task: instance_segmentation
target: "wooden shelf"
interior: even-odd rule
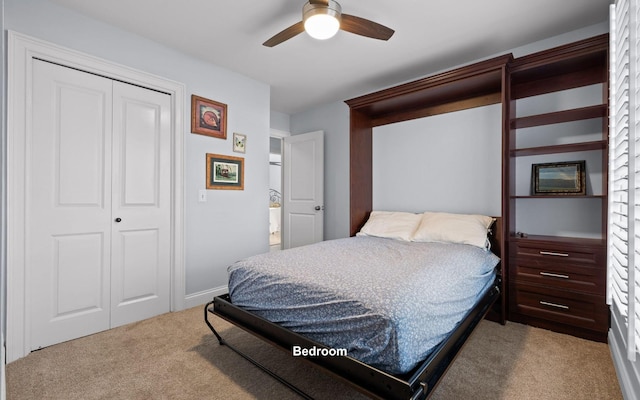
[[[517,129],[554,124],[559,123],[583,120],[597,118],[603,118],[607,116],[607,104],[600,104],[593,106],[573,109],[554,112],[517,118],[511,121],[511,129]]]
[[[366,121],[366,128],[378,126],[455,111],[493,104],[501,103],[503,90],[503,77],[507,63],[512,60],[512,55],[508,54],[456,69],[351,99],[345,101],[349,107]]]
[[[607,140],[595,141],[585,142],[566,144],[546,146],[542,146],[527,148],[515,149],[510,151],[510,156],[514,157],[523,156],[537,155],[552,154],[574,152],[599,150],[603,150],[607,148]]]
[[[585,86],[607,82],[608,78],[608,44],[609,38],[606,34],[544,51],[517,58],[510,65],[512,84],[511,99],[517,99]]]
[[[569,198],[574,199],[578,198],[589,199],[603,199],[608,196],[602,194],[600,195],[516,195],[510,196],[510,198],[517,199],[538,199],[542,198],[561,199],[565,199]]]
[[[518,236],[513,233],[509,235],[509,240],[512,241],[528,242],[530,241],[543,242],[561,245],[578,245],[591,247],[598,246],[606,246],[606,239],[586,238],[581,238],[565,236],[536,235],[533,234],[522,237]]]

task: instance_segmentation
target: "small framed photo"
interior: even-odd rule
[[[532,164],[532,195],[586,195],[585,172],[585,160],[580,161]]]
[[[239,190],[244,190],[244,158],[238,157],[206,153],[206,189]]]
[[[227,105],[192,94],[191,101],[191,131],[194,133],[224,139],[227,137],[226,131],[227,119]]]
[[[233,133],[233,151],[236,152],[241,153],[245,153],[246,151],[246,143],[247,139],[246,135],[237,133]]]

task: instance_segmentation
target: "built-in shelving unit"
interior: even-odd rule
[[[506,313],[511,320],[591,339],[605,341],[608,327],[608,308],[605,303],[608,151],[608,34],[595,37],[515,59],[509,54],[345,101],[350,108],[350,231],[353,236],[365,222],[372,208],[372,129],[377,126],[497,103],[502,105],[502,216],[499,232],[505,232],[499,243],[503,266],[503,297],[497,309],[502,321]],[[586,160],[586,195],[533,195],[530,190],[532,164],[541,163]]]
[[[509,319],[591,339],[605,341],[608,328],[608,309],[605,303],[608,140],[607,136],[608,94],[608,34],[596,37],[516,59],[509,65],[510,89],[508,96],[510,102],[509,131],[504,143],[505,185],[503,203],[509,229]],[[534,195],[531,191],[531,167],[534,163],[571,161],[586,158],[587,195]],[[548,126],[544,137],[540,135],[533,146],[526,144],[525,135],[536,135],[531,129]],[[572,123],[589,121],[597,132]],[[553,128],[557,133],[561,139],[554,136]]]

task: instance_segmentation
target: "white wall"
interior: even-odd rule
[[[43,0],[4,0],[5,29],[12,30],[185,84],[186,94],[184,115],[185,165],[185,226],[186,282],[187,306],[194,305],[210,300],[212,293],[220,293],[226,290],[228,265],[236,260],[255,254],[268,251],[268,158],[270,110],[270,89],[268,85],[186,55],[141,37],[128,33]],[[207,202],[199,203],[197,197],[198,191],[205,188],[205,153],[214,153],[241,156],[231,151],[233,131],[247,135],[247,153],[242,155],[245,159],[245,190],[211,190],[207,192]],[[190,133],[190,94],[195,94],[227,104],[228,110],[227,141]]]

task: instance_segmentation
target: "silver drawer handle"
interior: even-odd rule
[[[568,310],[569,308],[568,306],[554,303],[552,303],[544,301],[539,301],[540,304],[557,308]]]
[[[539,253],[542,255],[558,256],[563,257],[568,257],[569,255],[568,253],[564,253],[545,251],[540,251]]]
[[[551,273],[545,272],[540,272],[539,274],[543,276],[553,277],[565,279],[569,279],[569,275]]]

